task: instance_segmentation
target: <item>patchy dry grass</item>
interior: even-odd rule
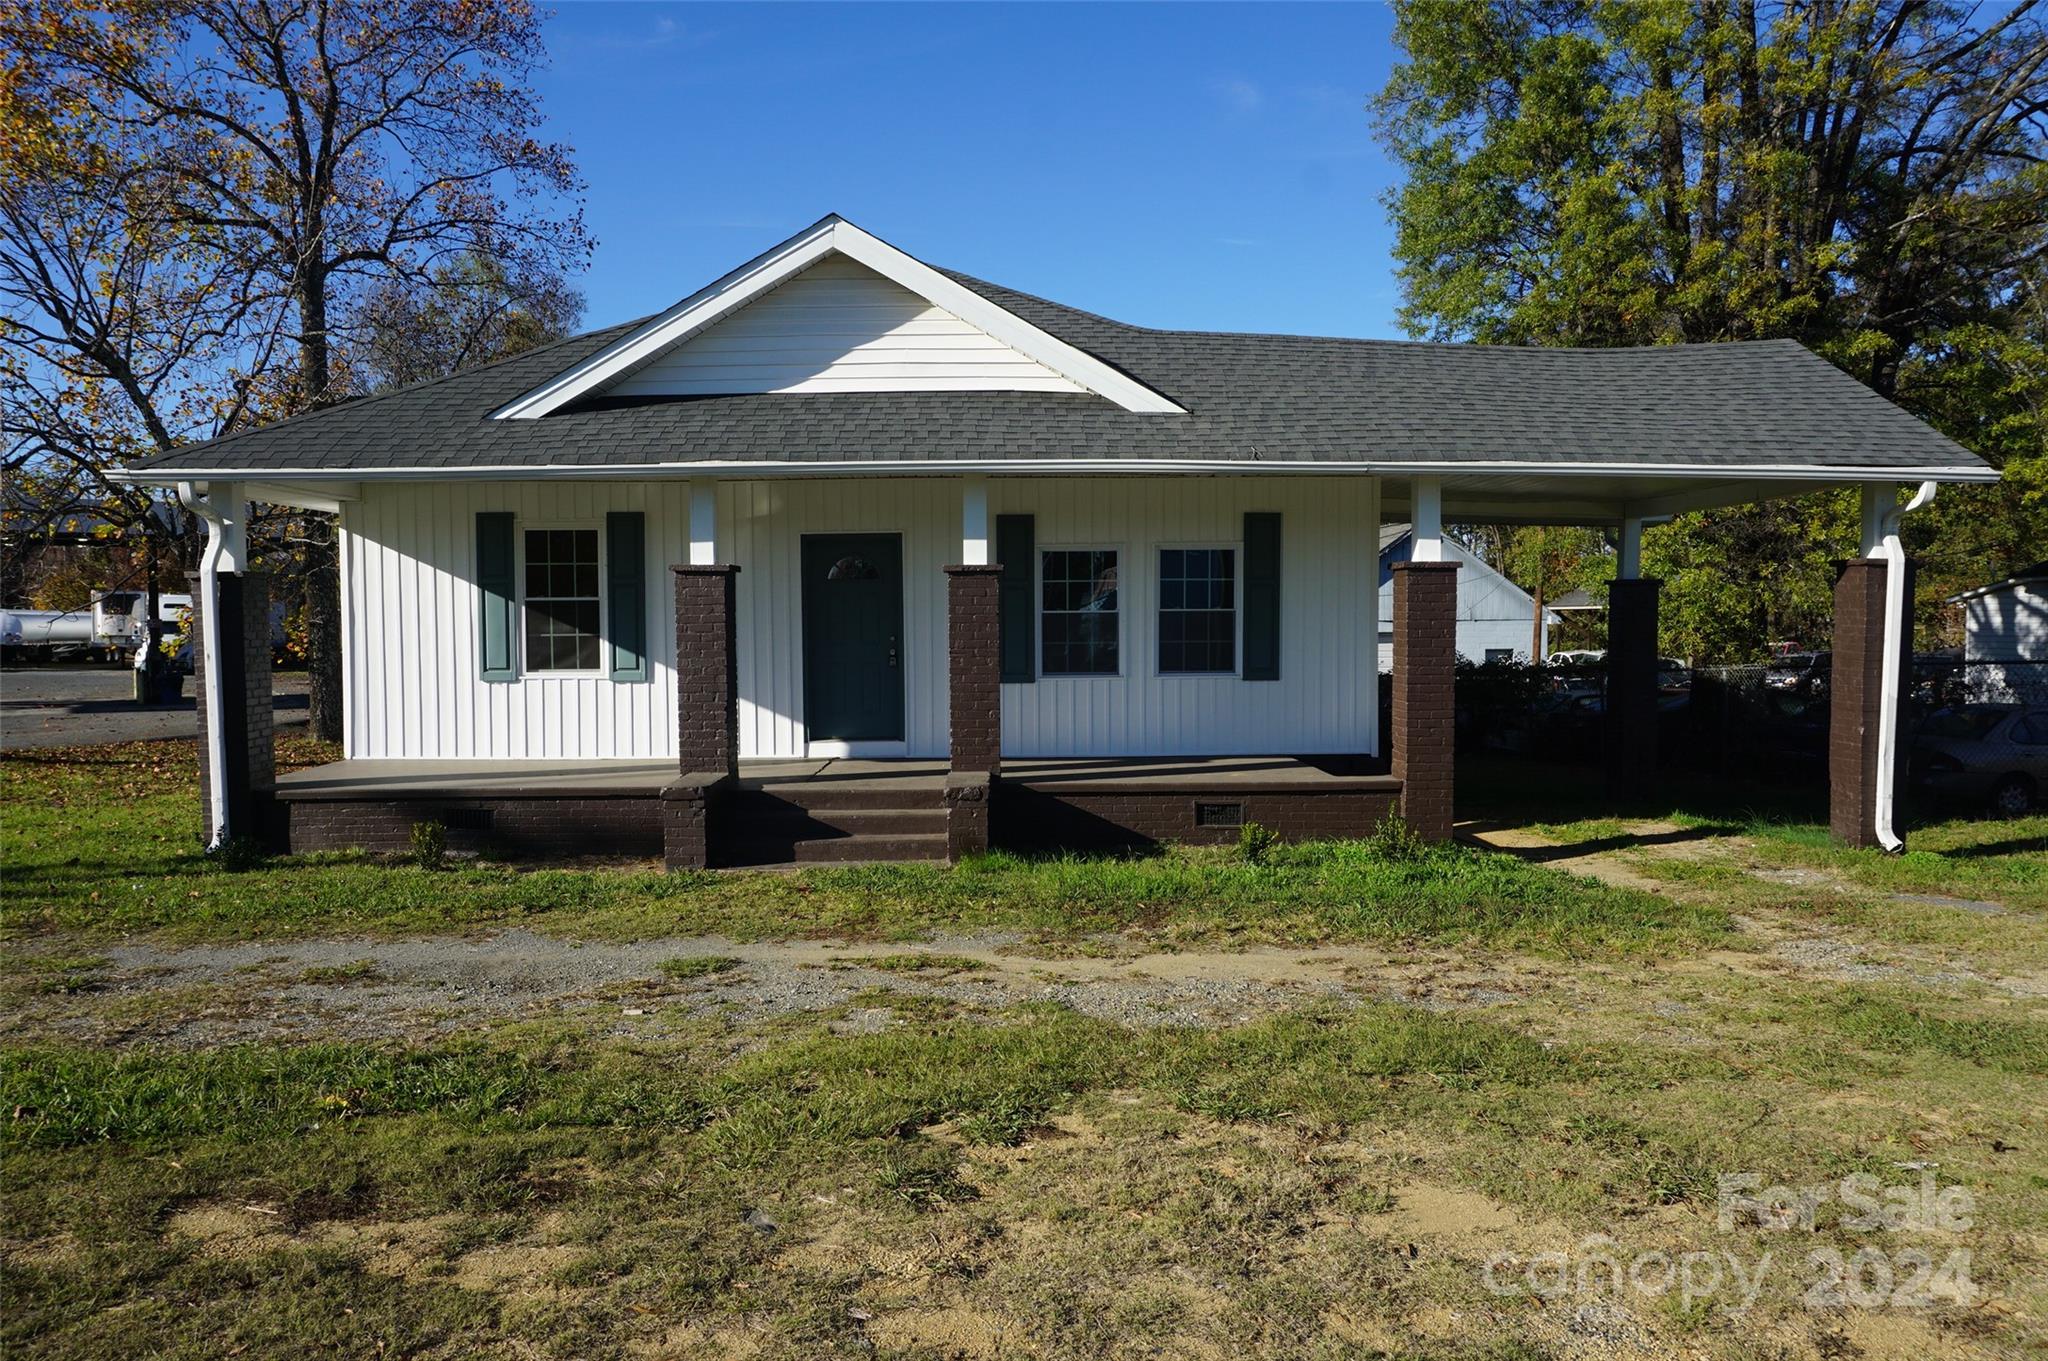
[[[819,1357],[1795,1358],[2020,1356],[2048,1346],[2048,1135],[2042,1126],[2048,999],[1951,975],[1854,981],[1774,951],[1781,940],[1821,940],[1890,960],[1916,918],[1924,953],[2048,970],[2039,917],[1894,903],[1884,870],[1810,861],[1824,886],[1759,880],[1750,861],[1671,857],[1672,902],[1478,854],[1391,865],[1348,846],[1282,851],[1263,867],[1212,855],[680,879],[618,871],[449,871],[316,858],[224,875],[169,840],[91,840],[66,864],[47,819],[18,841],[10,814],[1,893],[18,937],[4,980],[25,1005],[118,1011],[100,941],[337,930],[384,934],[513,920],[567,934],[776,930],[895,937],[962,920],[1051,930],[1072,967],[1113,975],[1128,953],[1188,942],[1378,940],[1386,971],[1543,981],[1485,999],[1322,1003],[1220,1028],[1129,1027],[1048,1003],[970,1008],[942,994],[989,986],[941,945],[860,956],[883,980],[833,1010],[759,1018],[677,1012],[659,1031],[623,1028],[616,999],[438,1038],[167,1048],[43,1039],[0,1052],[0,1353],[38,1358],[274,1356]],[[1853,1174],[1968,1193],[1970,1227],[1853,1229],[1830,1200],[1809,1232],[1720,1223],[1721,1177],[1748,1172],[1767,1185],[1834,1186]],[[66,782],[53,766],[32,776],[76,820],[168,829],[189,810],[189,788],[158,794],[133,753]],[[1942,1286],[1914,1307],[1871,1292],[1876,1267],[1967,1251],[1967,1297]],[[1689,1298],[1626,1265],[1710,1253],[1720,1275]],[[1862,1301],[1807,1307],[1828,1252],[1861,1266]],[[722,977],[730,955],[676,958],[671,979]],[[1562,1299],[1531,1292],[1555,1253],[1570,1263]],[[1994,849],[1982,873],[2022,888],[2030,871]],[[1552,830],[1585,843],[1628,832],[1597,819]],[[1767,914],[1776,937],[1738,934],[1735,914]],[[325,968],[352,983],[354,946]]]

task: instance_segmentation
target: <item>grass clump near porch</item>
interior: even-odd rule
[[[49,928],[95,938],[147,931],[181,940],[347,933],[404,934],[515,924],[556,934],[620,938],[712,934],[741,939],[813,934],[893,939],[949,928],[1001,928],[1060,934],[1149,927],[1183,935],[1306,943],[1349,941],[1477,942],[1550,954],[1653,952],[1697,946],[1728,934],[1727,914],[1522,863],[1508,856],[1448,847],[1419,851],[1367,841],[1269,847],[1254,862],[1225,847],[1128,857],[1029,858],[997,854],[954,869],[929,865],[818,868],[795,874],[664,874],[645,867],[553,868],[476,864],[435,871],[356,855],[283,857],[241,869],[207,862],[196,846],[196,766],[188,743],[155,743],[11,755],[0,761],[0,790],[11,807],[0,887],[0,926],[16,937]],[[331,755],[315,743],[281,742],[281,762],[305,764]]]

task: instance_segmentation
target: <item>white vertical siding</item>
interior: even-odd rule
[[[613,384],[607,394],[623,396],[789,392],[849,392],[935,390],[1084,391],[1079,385],[885,277],[841,255],[832,255]]]
[[[660,758],[674,755],[674,650],[670,564],[688,560],[687,482],[551,482],[370,485],[342,518],[348,756],[466,759]],[[1112,678],[1051,677],[1003,688],[1005,752],[1018,756],[1371,752],[1376,740],[1377,483],[1369,478],[1163,478],[991,479],[990,514],[1033,513],[1040,547],[1087,544],[1120,548],[1123,674]],[[961,480],[953,478],[772,479],[720,484],[717,501],[718,558],[742,566],[737,585],[742,754],[806,755],[802,706],[800,550],[803,533],[894,533],[903,536],[906,754],[937,757],[947,751],[946,567],[961,556]],[[602,676],[530,676],[498,685],[478,680],[473,516],[481,510],[512,510],[521,526],[578,523],[601,527],[607,510],[646,511],[651,680],[619,685]],[[1237,544],[1246,509],[1283,514],[1281,680],[1251,683],[1228,677],[1156,674],[1156,551],[1161,544]]]
[[[344,659],[348,689],[345,749],[350,757],[470,759],[652,758],[674,754],[673,630],[667,565],[684,559],[685,488],[678,483],[464,482],[369,486],[343,515]],[[646,683],[617,684],[599,675],[526,676],[504,685],[478,679],[474,515],[488,510],[510,510],[523,525],[582,524],[601,529],[608,510],[646,511],[651,677]]]
[[[1377,481],[1367,478],[1157,478],[1011,479],[990,482],[990,514],[1031,513],[1038,549],[1077,546],[1118,548],[1123,674],[1113,677],[1041,677],[1033,683],[1003,685],[1004,752],[1018,757],[1366,753],[1377,748],[1376,603],[1378,506]],[[1157,551],[1161,546],[1240,544],[1244,511],[1280,511],[1282,536],[1280,680],[1248,683],[1233,676],[1160,675],[1157,671]]]

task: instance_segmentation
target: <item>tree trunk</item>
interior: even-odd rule
[[[1532,593],[1534,604],[1532,623],[1531,648],[1531,665],[1542,665],[1545,659],[1542,652],[1544,607],[1544,586],[1540,571]]]
[[[309,519],[326,532],[312,536],[305,553],[302,581],[307,655],[310,730],[313,736],[324,741],[339,742],[343,735],[344,706],[340,644],[341,626],[336,528],[329,516],[309,514]]]

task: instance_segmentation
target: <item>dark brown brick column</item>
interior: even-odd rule
[[[1655,788],[1658,757],[1658,597],[1662,582],[1654,578],[1617,579],[1609,583],[1606,716],[1608,792],[1618,800],[1636,800],[1646,796]]]
[[[1430,841],[1448,841],[1453,828],[1455,631],[1457,602],[1457,562],[1409,562],[1394,563],[1394,639],[1392,693],[1392,774],[1402,782],[1402,816],[1417,836]]]
[[[948,566],[948,619],[950,744],[951,768],[954,772],[980,772],[994,778],[1000,774],[1000,629],[999,602],[1000,566]]]
[[[949,861],[954,863],[988,849],[995,786],[1000,774],[1001,718],[1001,675],[999,602],[1000,566],[947,566],[950,751],[951,770],[945,791]]]
[[[737,774],[738,738],[736,627],[736,578],[740,569],[733,565],[674,566],[677,646],[676,653],[679,769],[686,773]]]
[[[218,575],[220,670],[224,700],[221,717],[227,754],[226,822],[230,836],[268,842],[270,791],[275,782],[274,719],[270,614],[270,579],[267,573],[222,573]],[[196,707],[199,726],[201,840],[209,840],[211,831],[211,764],[208,758],[209,710],[206,686],[204,597],[198,573],[190,573]]]
[[[1887,569],[1883,559],[1856,559],[1843,564],[1835,587],[1834,636],[1830,681],[1829,777],[1831,831],[1836,839],[1852,847],[1873,848],[1879,845],[1876,830],[1877,760]],[[1905,736],[1903,703],[1894,781],[1894,826],[1903,826],[1910,750]],[[1901,630],[1902,660],[1910,660],[1910,633]],[[1912,574],[1909,562],[1905,599],[1912,599]]]
[[[739,743],[736,635],[736,565],[679,565],[672,568],[675,583],[678,780],[663,791],[665,861],[671,869],[706,867],[724,795],[737,776]]]

